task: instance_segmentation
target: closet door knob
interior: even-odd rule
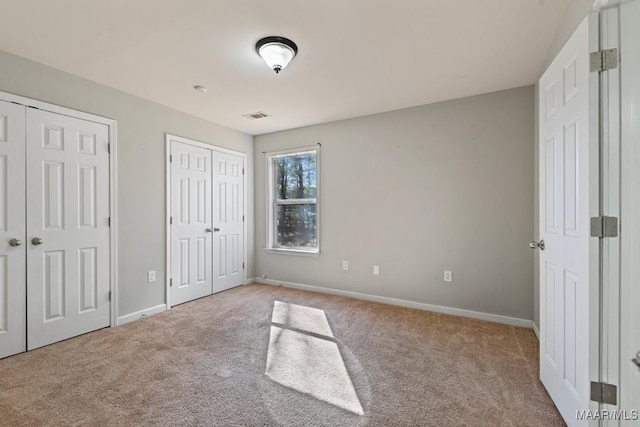
[[[13,238],[9,241],[9,245],[13,247],[17,247],[21,245],[22,243],[21,239]]]
[[[34,237],[32,240],[32,244],[36,246],[38,246],[44,243],[43,239],[39,237]]]

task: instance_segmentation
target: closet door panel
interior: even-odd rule
[[[25,107],[0,100],[0,359],[26,350],[26,296],[25,205]]]
[[[109,193],[109,181],[108,126],[40,110],[28,109],[26,118],[27,162],[27,260],[29,264],[28,277],[28,350],[108,326],[110,322],[109,292],[110,288]]]

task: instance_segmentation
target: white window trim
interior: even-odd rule
[[[312,146],[265,153],[266,169],[266,182],[267,188],[266,195],[267,225],[266,229],[267,231],[265,252],[272,254],[319,257],[321,244],[320,239],[320,202],[321,198],[320,193],[320,144]],[[316,208],[316,235],[317,248],[313,249],[299,248],[283,248],[275,247],[275,229],[274,212],[275,190],[275,169],[273,166],[273,160],[277,158],[297,154],[311,153],[312,152],[316,154],[316,199],[302,199],[298,200],[294,203],[280,202],[280,204],[298,204],[300,200],[311,202],[315,200]]]

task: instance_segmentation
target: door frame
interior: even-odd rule
[[[108,129],[110,147],[109,152],[109,205],[110,229],[110,327],[117,326],[118,310],[118,235],[117,182],[117,120],[77,110],[72,109],[22,96],[0,91],[0,99],[6,101],[19,104],[29,108],[33,108],[49,112],[96,123],[106,125]]]
[[[602,239],[589,236],[589,276],[588,280],[589,290],[589,338],[588,370],[590,382],[601,382],[602,374],[602,333],[601,329],[602,315],[601,307],[602,297]],[[601,129],[601,113],[600,73],[594,72],[589,72],[588,82],[589,94],[589,128],[588,133],[589,143],[589,201],[588,206],[589,218],[601,216],[602,185],[601,169],[602,153],[600,133]],[[599,51],[601,26],[599,11],[595,11],[586,16],[589,25],[588,40],[589,52]],[[602,409],[601,404],[590,399],[588,410],[595,411]]]
[[[620,224],[625,219],[621,217],[621,188],[620,91],[620,62],[616,68],[598,73],[593,73],[598,81],[600,100],[600,160],[599,164],[600,180],[600,198],[599,215],[615,217],[619,219],[618,236],[599,239],[600,249],[600,285],[601,289],[600,316],[600,375],[597,381],[620,386],[619,368],[620,328],[620,304],[621,240],[622,236]],[[599,10],[599,49],[619,48],[619,5]],[[600,403],[598,408],[602,410],[615,410],[619,406]],[[616,425],[604,420],[604,425]]]
[[[636,311],[632,306],[638,271],[636,266],[638,222],[634,219],[639,209],[635,189],[637,152],[636,147],[638,134],[632,115],[632,107],[639,93],[637,85],[629,87],[630,77],[639,67],[638,55],[623,51],[630,48],[623,43],[628,40],[623,37],[623,23],[625,19],[624,8],[639,8],[640,3],[636,1],[614,1],[600,12],[600,49],[618,48],[620,58],[625,57],[625,62],[619,61],[616,68],[600,73],[599,78],[601,102],[602,137],[602,159],[601,163],[602,185],[602,214],[619,218],[618,237],[605,239],[603,243],[602,264],[602,344],[601,381],[618,386],[617,405],[600,405],[601,409],[622,411],[630,416],[640,408],[634,407],[635,390],[640,388],[637,383],[636,367],[629,361],[638,349],[625,339],[631,334],[632,322],[631,313]],[[623,424],[618,420],[603,420],[603,425],[619,426]]]
[[[636,328],[638,317],[636,304],[640,301],[640,290],[637,286],[640,270],[635,262],[640,254],[638,243],[640,236],[640,223],[638,219],[640,211],[640,195],[636,184],[640,179],[637,169],[637,163],[640,152],[638,145],[640,138],[640,128],[638,122],[637,108],[640,104],[640,86],[633,80],[640,70],[640,53],[628,53],[631,40],[637,40],[640,30],[631,23],[640,15],[640,0],[618,5],[620,55],[625,57],[625,62],[619,64],[620,68],[620,140],[621,159],[620,172],[621,181],[620,194],[620,221],[625,223],[625,235],[621,233],[620,262],[621,260],[619,323],[620,348],[616,359],[620,361],[619,374],[619,409],[629,411],[640,410],[640,375],[629,359],[640,350],[640,341]]]
[[[246,171],[247,165],[247,154],[215,145],[179,136],[174,134],[166,133],[165,160],[166,211],[165,218],[166,233],[165,246],[166,251],[165,258],[165,298],[167,310],[172,307],[171,302],[170,284],[171,276],[171,226],[170,222],[171,212],[171,142],[173,141],[209,150],[237,156],[242,158],[244,174],[243,175],[243,215],[245,219],[243,223],[243,240],[244,244],[243,253],[243,262],[247,263],[247,256],[248,252],[247,243],[247,226],[248,222],[247,209],[247,175]],[[243,268],[243,284],[247,283],[247,268]],[[212,178],[212,193],[214,187]]]

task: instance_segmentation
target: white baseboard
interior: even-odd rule
[[[254,277],[252,278],[247,278],[244,284],[246,285],[249,284],[256,282],[257,282],[258,279]]]
[[[533,331],[536,336],[539,342],[540,338],[540,334],[538,326],[532,320],[532,327]]]
[[[133,313],[118,317],[117,322],[118,326],[128,323],[132,322],[141,318],[150,316],[167,310],[166,304],[162,304],[142,310]]]
[[[441,313],[487,321],[521,327],[532,328],[533,322],[530,320],[499,315],[468,310],[438,305],[428,304],[405,300],[348,291],[290,282],[267,279],[257,278],[253,280],[258,283],[297,289],[348,297],[375,302]]]

